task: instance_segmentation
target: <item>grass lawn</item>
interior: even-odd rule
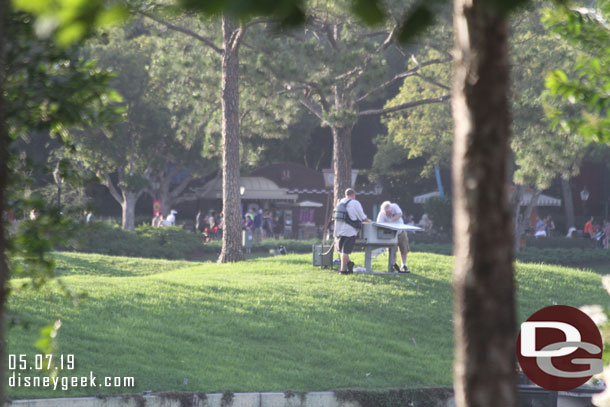
[[[63,283],[75,292],[85,292],[89,295],[75,307],[54,282],[37,292],[18,289],[24,281],[13,280],[14,290],[9,301],[10,310],[26,325],[10,328],[8,354],[27,354],[31,364],[37,351],[33,346],[39,329],[55,319],[61,319],[63,325],[58,336],[59,354],[75,354],[76,371],[62,371],[60,375],[88,376],[91,370],[97,376],[134,376],[136,388],[105,389],[101,388],[60,391],[26,388],[8,388],[11,398],[50,397],[156,391],[308,391],[358,387],[369,389],[398,387],[447,386],[451,384],[453,350],[451,288],[451,256],[414,252],[410,257],[411,275],[342,275],[311,266],[311,254],[253,258],[247,262],[233,265],[90,255],[57,252],[58,273]],[[546,265],[518,264],[517,269],[520,322],[538,309],[555,303],[577,306],[592,303],[608,304],[609,298],[601,286],[599,273]],[[384,270],[384,258],[374,262],[374,269]],[[363,264],[363,255],[356,254],[356,264]]]

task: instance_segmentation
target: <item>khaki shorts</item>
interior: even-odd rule
[[[408,239],[407,232],[402,232],[398,237],[398,247],[400,250],[401,254],[407,254],[409,251],[409,243]]]

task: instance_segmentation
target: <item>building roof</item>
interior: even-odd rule
[[[537,206],[541,207],[544,206],[561,206],[561,200],[547,195],[541,194],[538,199]],[[433,197],[439,197],[440,195],[438,191],[422,194],[414,197],[414,203],[420,204],[424,204],[427,200]],[[532,191],[529,189],[523,193],[520,204],[522,206],[527,206],[531,200],[533,195]]]
[[[299,195],[293,194],[289,194],[285,188],[280,188],[275,182],[263,177],[240,177],[240,187],[243,187],[242,199],[251,200],[275,200],[296,201]],[[219,178],[215,178],[207,183],[204,187],[208,191],[208,197],[222,199],[222,180]]]
[[[257,176],[264,177],[276,183],[279,187],[286,188],[290,190],[325,190],[324,178],[322,173],[307,167],[301,164],[285,162],[271,164],[257,169],[252,172],[252,176]]]

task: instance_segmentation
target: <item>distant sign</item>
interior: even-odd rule
[[[153,200],[153,216],[155,216],[155,217],[161,213],[161,201],[159,200]]]

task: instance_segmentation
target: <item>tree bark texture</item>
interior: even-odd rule
[[[5,72],[4,59],[0,59],[0,317],[0,384],[0,405],[4,405],[5,401],[5,343],[5,322],[6,304],[8,291],[6,286],[10,275],[6,256],[7,246],[5,224],[5,218],[7,197],[8,177],[9,139],[8,130],[6,124],[6,119],[4,95]],[[0,55],[4,55],[5,31],[5,24],[7,16],[7,6],[6,1],[0,0]]]
[[[571,227],[575,227],[575,221],[574,206],[572,192],[569,180],[565,179],[561,176],[561,181],[562,195],[564,206],[566,222],[566,232],[568,232]]]
[[[122,210],[122,227],[124,230],[133,231],[135,228],[135,209],[137,201],[140,195],[139,193],[134,192],[126,190],[122,190],[122,195],[123,199],[121,204]]]
[[[238,48],[234,47],[231,39],[236,29],[235,23],[228,16],[223,16],[222,24],[224,51],[222,58],[222,95],[221,100],[222,108],[223,176],[223,211],[224,221],[221,252],[218,263],[235,262],[244,260],[241,240],[242,223],[241,214],[240,179],[239,124],[239,71]]]
[[[332,127],[333,143],[333,162],[334,184],[333,188],[334,196],[334,203],[345,196],[345,190],[351,186],[351,169],[352,171],[351,162],[351,126],[347,126],[345,127]]]
[[[453,153],[454,230],[455,254],[454,279],[454,313],[455,335],[454,386],[457,407],[494,406],[512,407],[516,405],[515,368],[515,311],[511,214],[509,208],[506,184],[509,152],[510,118],[508,98],[509,83],[506,18],[490,8],[490,3],[479,0],[454,0],[455,51],[455,67],[452,100],[455,134]]]

